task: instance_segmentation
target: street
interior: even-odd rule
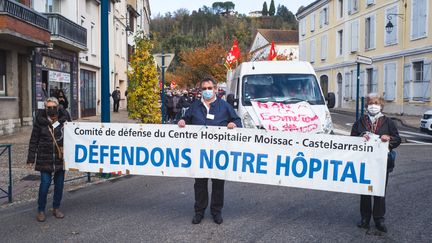
[[[32,201],[0,209],[0,215],[2,242],[88,242],[103,241],[126,242],[186,242],[197,241],[220,242],[409,242],[429,242],[432,237],[432,210],[429,205],[432,200],[432,179],[431,146],[426,144],[406,143],[397,149],[398,153],[395,170],[390,175],[387,191],[387,204],[386,223],[390,231],[383,235],[378,234],[373,227],[368,231],[355,227],[359,218],[359,195],[253,184],[226,182],[225,192],[224,223],[216,226],[207,210],[203,223],[196,225],[191,224],[193,213],[193,179],[143,176],[127,176],[73,191],[65,192],[62,208],[66,216],[63,220],[55,219],[50,213],[45,223],[36,222],[36,202]],[[347,116],[332,115],[338,127],[349,122]]]

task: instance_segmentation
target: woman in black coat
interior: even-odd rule
[[[35,170],[40,171],[41,177],[38,199],[38,213],[36,218],[40,223],[46,220],[45,212],[48,192],[52,179],[54,178],[53,214],[57,218],[63,218],[64,214],[59,211],[60,203],[62,198],[65,172],[63,166],[63,124],[67,121],[67,117],[59,109],[59,105],[58,100],[54,97],[46,98],[44,110],[39,110],[36,116],[29,144],[28,158],[27,162],[30,167],[35,166]]]
[[[380,96],[376,94],[368,94],[366,98],[366,106],[367,114],[362,117],[354,123],[351,132],[351,136],[362,136],[368,141],[373,134],[380,136],[381,141],[385,142],[389,141],[389,154],[387,161],[386,160],[387,166],[386,185],[387,187],[388,175],[394,168],[394,159],[391,155],[393,155],[392,150],[400,145],[401,141],[396,124],[389,118],[382,114],[382,111],[384,103],[384,99]],[[387,228],[384,223],[385,207],[385,197],[374,196],[372,205],[372,196],[366,195],[361,195],[360,206],[361,220],[358,224],[358,227],[368,229],[371,217],[373,216],[377,230],[384,232],[387,232]]]

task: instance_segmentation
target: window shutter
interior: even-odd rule
[[[408,100],[411,99],[411,91],[410,87],[411,79],[411,65],[409,64],[405,64],[404,67],[404,99]]]
[[[315,28],[315,14],[313,14],[311,15],[310,24],[310,31],[313,32],[314,32]]]
[[[387,33],[384,28],[385,38],[385,45],[390,45],[395,44],[397,43],[398,31],[398,19],[395,15],[393,19],[392,17],[393,30],[391,31],[393,32]],[[388,21],[387,16],[390,14],[397,14],[397,7],[395,6],[391,8],[387,10],[386,9],[386,14],[384,17],[384,22],[387,23]]]
[[[315,62],[315,41],[313,38],[310,42],[310,49],[309,47],[310,53],[310,61],[311,63]]]
[[[396,78],[396,64],[394,63],[389,63],[384,65],[384,99],[390,101],[394,100],[395,98]]]
[[[356,97],[357,79],[357,72],[356,70],[352,70],[351,73],[352,73],[351,78],[351,100],[354,100]]]
[[[323,10],[321,10],[320,13],[320,28],[324,27],[323,26],[324,21],[324,17]]]
[[[412,26],[411,33],[411,38],[413,39],[418,38],[419,34],[418,35],[419,29],[419,18],[418,14],[419,14],[418,8],[419,4],[419,0],[413,0],[412,3],[412,7],[411,24],[411,28]]]
[[[352,14],[353,10],[352,12],[352,4],[353,0],[348,0],[348,13],[351,14]]]
[[[327,35],[323,35],[321,38],[321,60],[325,60],[327,57]]]
[[[419,22],[419,33],[418,31],[419,37],[423,37],[426,36],[426,31],[427,21],[426,23],[427,17],[427,1],[429,0],[419,0],[418,14]]]
[[[377,92],[377,74],[378,70],[376,69],[373,70],[372,85],[372,92],[375,92],[373,93]]]
[[[349,72],[345,73],[345,79],[342,81],[345,82],[344,97],[345,100],[349,100],[350,98],[350,86],[351,78],[351,74],[352,73]]]
[[[358,30],[358,23],[359,22],[355,21],[351,23],[351,52],[355,52],[358,51],[358,35],[359,37]]]
[[[359,98],[364,97],[365,95],[365,72],[364,70],[360,72],[359,89]]]
[[[371,21],[370,38],[371,38],[370,43],[370,48],[375,48],[375,33],[376,35],[375,31],[376,27],[375,29],[375,24],[376,20],[375,22],[376,17],[375,16],[371,16]]]
[[[431,84],[430,86],[431,78],[431,62],[425,62],[424,65],[423,69],[424,71],[423,91],[424,91],[423,98],[425,100],[430,100],[431,92]]]

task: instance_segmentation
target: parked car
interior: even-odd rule
[[[432,135],[432,110],[429,110],[425,112],[421,120],[420,125],[420,129],[421,131],[429,134]]]

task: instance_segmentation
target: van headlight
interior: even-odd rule
[[[256,126],[252,118],[248,112],[246,112],[243,117],[243,120],[242,118],[244,128],[256,128]]]
[[[323,126],[322,125],[323,131],[326,135],[327,134],[331,133],[333,130],[333,126],[330,113],[331,112],[327,111],[325,113],[325,118]]]

